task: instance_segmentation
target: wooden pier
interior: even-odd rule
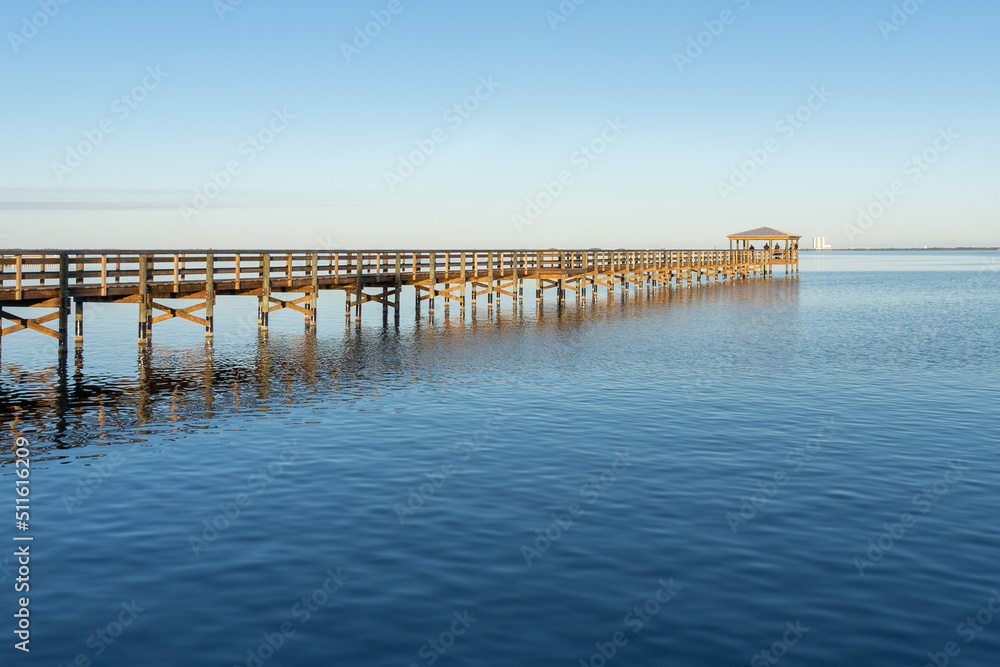
[[[322,289],[345,292],[345,318],[360,323],[364,304],[380,304],[384,323],[392,310],[398,324],[404,288],[411,288],[418,318],[424,306],[432,317],[438,304],[464,309],[484,295],[489,309],[505,297],[515,304],[524,300],[524,284],[530,282],[537,303],[550,291],[561,304],[572,294],[577,301],[592,293],[684,287],[714,280],[718,282],[771,277],[783,267],[786,276],[798,274],[798,237],[785,234],[786,248],[753,249],[703,250],[505,250],[259,251],[214,250],[142,251],[109,250],[65,251],[4,251],[0,256],[0,331],[3,337],[26,329],[57,339],[60,359],[67,357],[71,315],[76,346],[82,346],[85,303],[138,304],[139,344],[149,344],[155,324],[178,317],[203,327],[208,340],[214,336],[214,306],[219,296],[254,296],[258,300],[258,329],[266,334],[271,314],[288,309],[302,314],[307,332],[316,330],[317,298]],[[11,308],[31,308],[48,312],[32,317],[11,312]],[[190,306],[167,305],[164,300],[190,300]]]

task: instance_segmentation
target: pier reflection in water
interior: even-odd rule
[[[454,311],[409,325],[328,326],[319,333],[289,333],[272,326],[271,334],[260,335],[248,327],[235,328],[244,335],[234,340],[219,335],[214,343],[176,344],[165,330],[151,346],[140,346],[131,366],[119,351],[102,355],[98,370],[88,365],[88,350],[78,350],[65,369],[55,365],[34,366],[5,361],[0,369],[0,421],[11,434],[27,426],[57,451],[50,454],[68,457],[73,447],[115,443],[117,433],[128,431],[128,441],[142,441],[147,425],[174,426],[178,432],[216,418],[236,416],[267,418],[283,405],[339,405],[352,409],[405,410],[405,392],[415,387],[429,392],[489,373],[498,382],[532,381],[533,368],[550,365],[574,367],[594,361],[593,346],[616,346],[615,336],[607,336],[607,326],[627,326],[630,317],[662,317],[664,341],[683,342],[683,311],[692,308],[714,308],[724,301],[740,307],[720,309],[719,317],[729,320],[729,336],[773,335],[775,326],[790,326],[786,315],[797,300],[799,279],[696,286],[692,289],[662,289],[636,295],[606,294],[563,304],[519,305],[486,309],[481,303],[463,315]],[[483,368],[485,348],[495,346],[494,367]],[[19,357],[42,362],[53,359],[44,351]],[[709,364],[737,363],[729,350]],[[130,343],[119,321],[108,328]],[[123,308],[119,319],[129,321],[128,308]],[[727,335],[727,326],[719,327],[720,336]],[[102,316],[117,315],[109,309]]]

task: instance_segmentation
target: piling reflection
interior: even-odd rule
[[[294,335],[257,335],[251,344],[206,343],[180,349],[156,343],[139,348],[134,373],[111,376],[88,371],[85,351],[78,350],[72,366],[26,367],[7,362],[0,369],[0,423],[10,435],[30,434],[50,459],[69,455],[73,447],[140,441],[154,429],[162,434],[164,429],[204,428],[202,422],[239,415],[263,419],[279,405],[340,404],[350,410],[366,399],[379,398],[393,403],[393,394],[418,389],[431,391],[477,373],[522,374],[531,370],[518,367],[519,331],[545,347],[537,354],[547,355],[555,363],[575,365],[586,361],[589,346],[614,345],[613,327],[630,317],[663,317],[666,334],[673,339],[684,335],[673,318],[688,308],[712,308],[727,317],[740,318],[738,328],[751,337],[793,316],[798,299],[799,280],[753,281],[625,293],[593,294],[558,305],[554,299],[540,305],[505,302],[490,308],[471,305],[466,313],[441,310],[433,320],[427,315],[412,325],[346,326],[342,330]],[[486,345],[499,345],[504,353],[487,357],[476,353]]]

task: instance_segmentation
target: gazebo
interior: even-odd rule
[[[798,254],[798,244],[801,236],[767,227],[763,227],[727,236],[730,242],[730,251],[752,251],[747,258],[749,264],[755,267],[759,266],[764,275],[773,275],[773,265],[786,265],[786,276],[790,271],[797,273],[799,261]],[[763,247],[754,247],[753,241],[764,242]]]

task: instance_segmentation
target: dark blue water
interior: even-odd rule
[[[151,354],[138,354],[133,306],[108,306],[90,312],[84,354],[59,374],[51,341],[23,333],[5,338],[0,382],[5,453],[18,433],[32,442],[31,657],[13,651],[13,561],[2,561],[4,664],[117,665],[741,665],[997,665],[1000,647],[1000,521],[996,520],[1000,482],[1000,253],[830,254],[807,256],[801,279],[704,286],[557,308],[553,300],[515,312],[505,298],[501,310],[419,322],[404,311],[401,326],[384,328],[375,309],[359,330],[344,326],[339,295],[323,295],[318,336],[304,336],[300,318],[275,314],[266,342],[255,336],[253,300],[221,300],[214,346],[207,348],[197,327],[179,321],[156,326]],[[1,494],[13,505],[14,470],[6,453]],[[17,533],[9,520],[0,540]]]

